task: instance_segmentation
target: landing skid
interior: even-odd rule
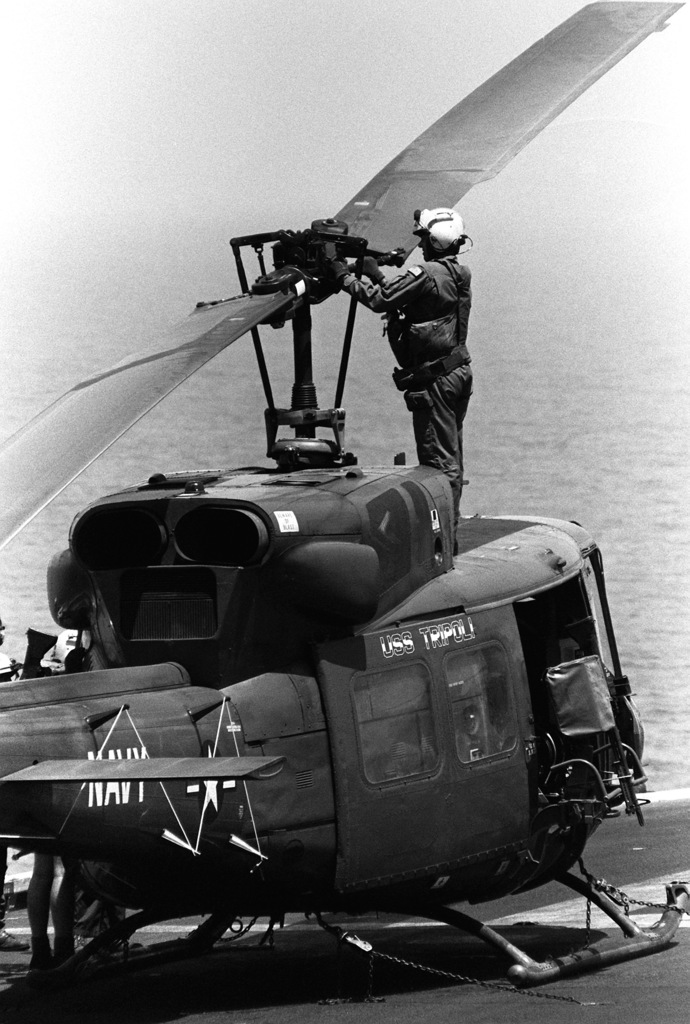
[[[649,929],[642,928],[623,912],[621,908],[603,893],[592,891],[585,881],[573,875],[562,875],[557,880],[589,899],[617,924],[623,933],[623,937],[608,938],[564,957],[541,963],[532,961],[528,964],[519,961],[508,970],[508,977],[517,986],[533,986],[585,971],[597,969],[627,960],[657,952],[669,946],[674,939],[690,897],[690,890],[687,883],[671,882],[666,886],[667,906],[660,919]]]
[[[432,919],[441,921],[479,938],[515,962],[507,971],[509,980],[517,987],[537,986],[560,978],[657,952],[667,947],[673,941],[690,898],[688,883],[672,882],[666,887],[667,907],[659,920],[650,929],[642,928],[605,894],[592,889],[584,880],[569,874],[562,874],[556,880],[587,898],[616,923],[623,933],[623,937],[606,938],[566,956],[540,962],[535,960],[492,928],[462,912],[446,907],[419,906],[406,909]]]
[[[557,880],[592,902],[622,930],[623,938],[605,938],[569,955],[540,962],[534,959],[491,927],[464,913],[450,907],[416,903],[386,908],[389,912],[408,913],[443,922],[480,939],[514,962],[507,972],[510,981],[517,987],[537,986],[567,976],[599,968],[660,951],[673,941],[690,898],[689,883],[671,882],[666,886],[667,906],[660,918],[651,928],[641,928],[606,894],[591,887],[585,880],[570,874],[561,874]],[[138,929],[164,919],[159,913],[142,911],[120,922],[98,936],[58,967],[45,972],[30,972],[28,980],[34,987],[55,988],[71,983],[83,973],[88,973],[93,958],[119,944],[125,945]],[[124,960],[131,966],[142,967],[201,955],[210,951],[231,925],[237,914],[224,908],[211,915],[185,939],[164,943]]]
[[[58,967],[45,971],[30,971],[27,980],[32,987],[50,989],[69,985],[83,975],[98,972],[99,966],[112,967],[114,962],[100,964],[97,958],[102,954],[110,953],[113,949],[123,953],[116,966],[149,966],[202,955],[210,951],[236,918],[236,912],[223,909],[212,914],[185,938],[161,943],[152,948],[131,955],[127,954],[127,946],[131,937],[141,928],[170,918],[169,912],[164,915],[151,911],[144,911],[134,914],[104,931],[78,950]]]

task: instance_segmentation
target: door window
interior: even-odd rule
[[[498,643],[454,653],[445,660],[445,670],[451,704],[457,755],[464,764],[512,750],[517,742],[517,730],[513,705],[511,698],[507,660],[503,649]]]
[[[586,563],[583,575],[586,589],[594,617],[594,623],[602,661],[611,672],[615,672],[615,663],[606,628],[606,616],[599,587],[603,590],[603,570],[600,570],[599,578],[595,578],[595,571],[591,563]],[[592,563],[595,555],[599,555],[599,562],[601,567],[601,557],[598,552],[592,552]]]
[[[354,699],[360,747],[366,780],[374,784],[427,773],[437,766],[439,757],[431,704],[430,679],[425,667],[419,663],[411,663],[391,670],[373,673],[356,678],[354,684]]]

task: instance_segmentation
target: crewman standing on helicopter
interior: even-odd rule
[[[337,261],[331,267],[337,284],[373,311],[387,313],[387,338],[400,366],[393,374],[396,385],[405,395],[407,407],[411,410],[419,464],[441,469],[451,481],[456,527],[463,482],[463,424],[472,390],[472,374],[466,342],[471,304],[471,272],[456,259],[461,246],[467,240],[462,219],[454,209],[415,210],[415,235],[419,235],[424,261],[392,279],[386,279],[374,257],[364,257],[363,272],[372,283],[356,278],[353,266]]]

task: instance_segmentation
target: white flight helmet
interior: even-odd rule
[[[466,237],[462,218],[455,210],[448,208],[436,208],[431,210],[418,210],[414,212],[415,225],[414,234],[429,241],[431,248],[435,251],[440,253],[448,251],[456,252]]]

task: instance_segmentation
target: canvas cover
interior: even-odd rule
[[[584,736],[613,729],[615,724],[608,686],[602,663],[597,654],[550,667],[546,672],[545,677],[560,731],[564,735],[570,737]]]

